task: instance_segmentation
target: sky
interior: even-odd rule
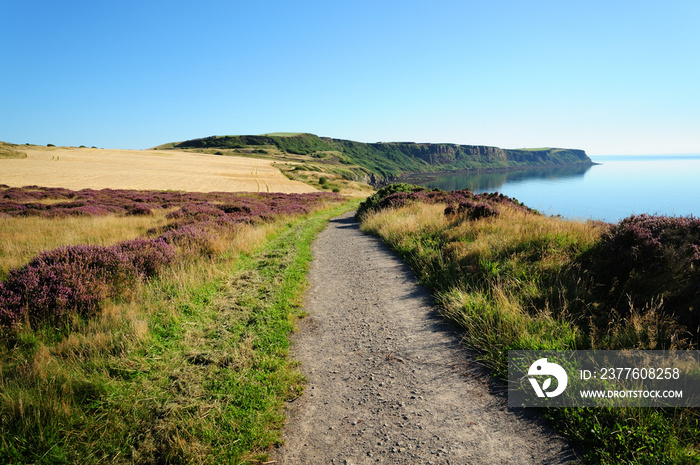
[[[590,155],[619,154],[700,153],[700,1],[595,0],[363,1],[175,0],[63,1],[0,0],[0,56],[4,65],[0,77],[0,139],[5,142],[144,149],[168,142],[218,135],[300,132],[365,142],[402,141],[491,145],[505,148],[559,147],[584,149]]]

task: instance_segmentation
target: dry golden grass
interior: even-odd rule
[[[166,224],[166,211],[157,211],[151,216],[129,216],[125,217],[109,216],[55,218],[31,217],[15,217],[5,218],[0,221],[0,280],[4,277],[9,269],[22,265],[41,252],[63,246],[83,244],[100,245],[108,245],[142,236],[148,229]]]
[[[283,363],[282,353],[273,355],[259,340],[275,332],[285,333],[290,330],[276,321],[268,322],[274,314],[286,315],[300,299],[304,274],[295,249],[300,240],[308,244],[327,218],[341,213],[337,210],[303,218],[283,217],[256,225],[246,224],[219,233],[216,254],[185,259],[161,271],[155,279],[136,285],[116,301],[105,301],[99,314],[88,320],[75,320],[70,331],[51,326],[22,327],[0,346],[0,449],[21,451],[28,458],[21,463],[57,463],[67,456],[70,463],[98,463],[106,460],[121,463],[221,463],[232,454],[265,456],[261,449],[274,442],[281,424],[277,413],[284,400],[299,390],[300,375],[284,364],[268,369],[270,363]],[[251,412],[231,404],[244,396],[253,408]],[[261,332],[249,316],[267,311],[257,322],[266,330]],[[269,369],[271,389],[260,373]],[[294,294],[290,289],[291,278],[296,280]],[[256,392],[262,378],[266,389]],[[268,267],[281,272],[269,274]]]
[[[602,226],[596,223],[574,220],[570,220],[540,215],[532,215],[516,209],[507,207],[500,207],[500,216],[476,221],[456,221],[444,232],[447,242],[459,242],[464,246],[468,245],[469,253],[489,258],[493,253],[521,250],[525,253],[541,253],[540,258],[546,260],[549,254],[560,252],[561,246],[566,244],[573,246],[592,243],[600,236]],[[553,243],[554,247],[547,247],[547,243]]]
[[[0,141],[0,159],[21,159],[26,158],[26,154],[20,150],[18,150],[16,145],[12,144],[5,143]]]
[[[359,198],[363,199],[374,193],[374,188],[364,182],[352,181],[339,174],[330,172],[336,165],[312,164],[302,164],[294,162],[287,162],[283,163],[275,162],[274,166],[278,168],[287,178],[297,181],[303,182],[317,189],[322,190],[337,192],[347,198]],[[327,182],[325,185],[320,183],[321,178],[326,178]]]
[[[407,237],[415,234],[419,232],[442,230],[446,228],[448,222],[443,212],[446,206],[443,204],[424,204],[416,202],[397,209],[390,209],[384,210],[378,213],[367,215],[363,218],[362,226],[363,230],[371,231],[382,237],[389,238]]]
[[[250,253],[262,245],[263,243],[277,227],[274,223],[264,223],[256,225],[244,224],[238,228],[235,235],[227,240],[228,247],[233,247],[233,249],[243,253]]]
[[[62,187],[77,190],[85,188],[100,189],[104,188],[156,190],[171,190],[201,192],[267,192],[300,193],[317,191],[313,187],[287,178],[267,160],[243,157],[159,150],[127,150],[56,147],[22,146],[22,151],[28,155],[23,159],[0,159],[0,183],[16,187],[35,185],[50,187]]]
[[[108,366],[128,376],[141,370],[143,361],[128,356],[135,348],[152,343],[153,335],[148,327],[156,312],[174,316],[178,313],[178,303],[186,300],[192,289],[202,287],[205,283],[225,279],[234,268],[222,267],[221,259],[201,259],[194,261],[184,261],[164,270],[158,280],[162,284],[146,286],[140,283],[123,302],[106,302],[99,316],[77,326],[74,331],[57,341],[38,341],[32,328],[27,327],[16,337],[20,340],[37,341],[32,356],[22,364],[23,368],[14,372],[13,379],[5,378],[0,372],[0,411],[19,420],[20,429],[31,429],[37,418],[45,415],[64,424],[70,424],[69,418],[84,414],[75,402],[80,396],[77,390],[84,389],[84,384],[99,388],[102,377],[95,378],[87,372],[94,367]],[[286,221],[281,219],[274,222],[243,226],[222,237],[222,251],[233,263],[239,253],[252,251],[258,247]],[[0,345],[0,360],[10,365],[18,361],[18,356],[7,347]],[[182,341],[186,344],[202,344],[192,333],[196,326],[188,327]],[[105,217],[96,218],[102,227],[113,221],[139,219],[130,217],[124,218]],[[99,243],[109,243],[109,238],[102,236]],[[84,217],[71,220],[89,220]],[[46,221],[61,222],[55,219]]]

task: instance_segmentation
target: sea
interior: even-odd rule
[[[584,220],[588,219],[616,222],[630,215],[643,213],[676,216],[700,216],[700,154],[694,155],[613,155],[589,156],[597,165],[588,166],[546,167],[507,171],[444,174],[413,178],[410,182],[447,190],[468,188],[476,193],[497,192],[517,199],[526,205],[545,214]]]

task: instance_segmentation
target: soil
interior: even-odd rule
[[[351,212],[333,220],[314,242],[306,305],[308,316],[301,321],[293,342],[292,357],[298,361],[307,381],[304,394],[288,405],[284,444],[274,451],[270,463],[295,464],[366,464],[375,463],[410,464],[557,464],[572,462],[574,456],[565,441],[550,432],[530,410],[509,411],[504,392],[465,348],[460,346],[458,333],[437,315],[430,294],[418,284],[411,270],[376,238],[360,232]]]

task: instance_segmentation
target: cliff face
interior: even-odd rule
[[[513,163],[525,165],[558,165],[581,164],[593,164],[583,150],[550,148],[530,150],[526,149],[505,149],[489,146],[482,146],[447,144],[388,143],[376,143],[371,145],[381,150],[389,146],[393,146],[410,156],[418,158],[432,165],[458,165],[464,162],[491,164],[506,164]]]
[[[550,148],[536,149],[505,149],[488,146],[402,142],[367,143],[316,136],[312,134],[299,134],[290,136],[263,135],[259,136],[215,136],[166,145],[177,148],[222,149],[235,149],[249,147],[272,146],[283,152],[305,155],[312,155],[319,152],[335,152],[340,163],[347,166],[354,165],[364,173],[378,180],[385,179],[407,173],[435,172],[440,171],[482,169],[502,169],[535,166],[589,165],[594,164],[582,150]]]

